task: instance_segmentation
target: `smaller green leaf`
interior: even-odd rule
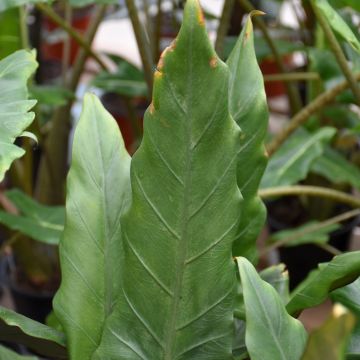
[[[360,43],[357,38],[346,23],[342,18],[331,6],[327,0],[312,0],[313,5],[315,6],[317,10],[321,12],[321,13],[326,19],[335,32],[351,45],[354,49],[360,53]]]
[[[252,360],[298,360],[303,352],[306,342],[307,335],[303,325],[297,320],[293,318],[287,313],[284,305],[279,295],[273,287],[260,278],[255,269],[249,261],[244,258],[237,258],[243,292],[246,314],[246,345],[249,353]]]
[[[68,100],[75,99],[74,93],[67,89],[63,87],[57,86],[41,85],[37,85],[30,88],[30,95],[37,100],[39,104],[42,104],[52,106],[58,106],[65,105]]]
[[[352,282],[360,276],[360,251],[354,251],[336,256],[335,256],[331,262],[319,264],[318,269],[314,270],[310,274],[292,293],[289,301],[286,307],[290,314],[297,315],[303,310],[307,308],[317,306],[327,299],[331,291],[344,286]]]
[[[360,277],[349,285],[343,287],[336,290],[331,293],[331,297],[333,301],[338,302],[342,304],[348,308],[355,314],[360,318]]]
[[[259,274],[262,279],[271,285],[272,285],[279,295],[285,305],[289,299],[289,275],[286,269],[285,264],[279,264],[267,268],[261,271]]]
[[[311,169],[313,172],[323,176],[335,184],[349,184],[359,189],[360,189],[360,172],[359,168],[354,165],[338,152],[330,147],[325,147],[324,152],[316,161],[312,164]]]
[[[298,129],[292,136],[290,136],[287,140],[275,154],[270,159],[268,165],[261,183],[261,188],[290,185],[294,184],[306,177],[314,160],[322,154],[324,148],[324,144],[328,143],[334,135],[336,131],[334,128],[324,127],[313,133],[309,133],[303,128]]]
[[[34,239],[50,245],[56,245],[58,244],[64,228],[65,212],[63,207],[52,207],[41,205],[19,190],[14,189],[5,193],[7,196],[20,212],[20,214],[18,215],[11,214],[4,211],[0,211],[0,222],[14,231],[18,231]]]
[[[138,96],[141,97],[147,97],[147,86],[145,81],[143,72],[133,65],[126,60],[121,58],[112,56],[111,58],[116,62],[117,68],[116,73],[111,73],[104,71],[100,72],[93,80],[92,85],[99,88],[109,92],[113,92],[123,96],[134,97]]]
[[[315,330],[310,334],[306,349],[301,359],[304,360],[317,360],[321,359],[332,360],[341,360],[345,359],[346,346],[347,346],[351,332],[355,324],[355,318],[348,310],[341,305],[338,304],[334,306],[332,315],[320,328]]]
[[[0,359],[3,360],[40,360],[36,357],[34,356],[26,356],[20,355],[17,353],[9,349],[4,346],[0,345]]]
[[[42,355],[62,359],[67,359],[67,352],[65,346],[65,339],[64,334],[49,327],[3,307],[0,307],[0,340],[10,342],[15,342],[26,346]]]
[[[340,228],[340,224],[332,224],[318,228],[320,222],[316,221],[312,221],[305,224],[294,229],[284,230],[277,232],[269,238],[269,242],[272,243],[281,242],[285,246],[289,246],[287,247],[302,245],[302,244],[317,243],[323,244],[328,242],[330,233]]]

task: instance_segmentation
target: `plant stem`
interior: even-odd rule
[[[21,42],[22,48],[27,49],[29,49],[30,48],[29,43],[29,38],[27,20],[27,12],[26,5],[23,5],[19,7],[19,14],[20,20],[19,18],[20,28],[20,32]]]
[[[271,37],[263,20],[259,17],[255,17],[254,21],[259,28],[262,32],[265,40],[268,44],[272,52],[275,61],[281,73],[288,73],[282,60],[282,57],[275,43]],[[292,114],[298,113],[302,107],[300,95],[296,88],[294,84],[290,83],[285,83],[287,91]],[[250,12],[256,10],[251,3],[247,0],[239,0],[240,4],[246,11]]]
[[[349,219],[360,215],[360,209],[355,209],[350,211],[349,211],[329,219],[320,223],[318,223],[308,227],[302,231],[274,243],[264,249],[261,255],[264,255],[273,250],[289,243],[301,237],[323,229],[329,226]]]
[[[318,111],[333,100],[336,96],[349,87],[349,83],[346,81],[344,81],[323,93],[316,98],[305,107],[292,118],[284,129],[278,134],[274,138],[267,147],[267,152],[270,157],[285,141],[295,130],[309,119],[309,117]],[[355,76],[357,81],[360,81],[360,73]]]
[[[162,24],[163,19],[162,6],[162,0],[157,0],[157,8],[158,12],[156,18],[156,22],[154,38],[154,55],[153,59],[154,63],[156,63],[160,55],[161,49],[161,43],[160,45],[161,40]]]
[[[278,74],[274,74],[264,75],[264,80],[265,82],[269,82],[286,81],[284,82],[291,81],[303,81],[320,80],[320,77],[318,73],[314,72],[294,72],[292,73]]]
[[[259,190],[259,195],[262,199],[283,196],[302,195],[306,195],[316,197],[328,198],[348,205],[356,208],[360,208],[360,199],[355,198],[355,197],[343,192],[323,187],[302,185],[297,185],[293,186],[283,186],[270,188]]]
[[[323,243],[325,244],[319,243],[318,243],[313,244],[321,248],[326,251],[335,256],[342,254],[342,252],[333,246],[329,244]]]
[[[65,105],[58,108],[55,112],[51,121],[52,126],[44,145],[44,152],[41,159],[39,170],[36,192],[37,199],[41,202],[50,205],[60,205],[64,203],[65,197],[65,179],[67,171],[68,153],[68,142],[71,125],[70,117],[71,112],[72,100]],[[74,92],[76,89],[83,71],[87,57],[87,52],[83,47],[78,54],[74,66],[72,76],[68,85],[69,90]],[[99,25],[105,14],[107,6],[103,4],[94,14],[87,32],[85,36],[87,44],[90,47]]]
[[[133,0],[126,0],[126,3],[136,39],[140,55],[142,61],[145,78],[148,86],[148,91],[151,99],[153,80],[153,70],[154,68],[152,58],[152,52],[149,43],[147,42],[145,32],[141,24],[136,6]]]
[[[221,17],[217,32],[217,35],[215,43],[215,49],[219,57],[222,57],[223,49],[224,45],[224,41],[227,34],[231,18],[232,11],[234,6],[235,0],[225,0]]]
[[[62,76],[63,86],[66,87],[67,79],[67,75],[69,67],[70,62],[70,58],[71,46],[70,36],[67,34],[66,38],[64,39],[63,46],[62,67]],[[68,1],[64,0],[65,15],[64,18],[66,24],[71,25],[72,21],[72,9]]]
[[[326,37],[338,63],[344,75],[347,80],[352,91],[354,95],[356,103],[360,106],[360,88],[357,83],[357,81],[351,70],[349,66],[346,58],[341,47],[334,34],[327,20],[323,15],[317,8],[317,7],[313,5],[313,9],[320,25],[323,30]]]
[[[154,42],[155,44],[154,36],[154,32],[152,20],[151,15],[149,9],[149,4],[148,0],[142,0],[144,12],[146,20],[146,32],[153,56],[154,59],[155,57],[155,49]]]
[[[107,67],[103,61],[92,49],[88,42],[75,30],[65,21],[49,6],[41,3],[37,3],[36,6],[40,11],[69,34],[83,49],[85,49],[87,54],[93,58],[101,67],[103,69],[107,70]]]

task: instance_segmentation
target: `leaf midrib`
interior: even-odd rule
[[[182,223],[181,224],[181,234],[178,242],[176,254],[178,254],[176,265],[176,279],[173,293],[174,294],[171,312],[167,332],[168,335],[165,343],[164,358],[166,360],[173,360],[173,349],[176,337],[177,329],[176,324],[182,286],[184,272],[186,265],[188,233],[189,211],[189,202],[191,190],[192,180],[191,165],[193,152],[191,135],[193,115],[191,110],[192,108],[192,81],[193,65],[192,61],[193,47],[193,29],[191,29],[189,39],[189,46],[188,59],[189,69],[187,85],[186,98],[187,96],[186,133],[186,140],[187,144],[186,151],[186,160],[184,186],[183,208],[181,214]]]

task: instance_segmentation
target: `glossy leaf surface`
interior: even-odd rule
[[[67,352],[65,348],[65,339],[63,334],[53,329],[10,310],[0,306],[0,340],[5,341],[18,343],[27,346],[41,355],[63,359],[67,359]]]
[[[19,158],[24,154],[24,150],[13,144],[16,138],[23,135],[24,130],[31,124],[34,118],[34,113],[28,111],[37,103],[33,100],[27,100],[28,95],[27,84],[28,79],[33,73],[37,66],[34,54],[24,50],[20,50],[0,61],[0,155],[0,181],[2,181],[4,175],[14,160]]]
[[[230,71],[229,94],[229,103],[231,115],[242,130],[238,160],[238,184],[244,199],[243,209],[237,237],[235,240],[233,250],[234,256],[244,256],[254,260],[255,242],[264,224],[266,213],[265,207],[257,195],[259,184],[267,163],[267,158],[265,154],[264,141],[267,129],[268,112],[263,80],[256,58],[254,46],[254,36],[253,27],[250,15],[231,54],[227,61]]]
[[[332,360],[345,360],[346,349],[352,330],[355,324],[354,316],[348,311],[340,305],[336,304],[334,307],[332,315],[321,327],[315,330],[310,334],[306,349],[301,359],[302,360],[317,360],[321,359]]]
[[[334,128],[324,127],[312,134],[301,128],[292,135],[286,141],[272,157],[269,162],[261,182],[261,188],[265,188],[279,186],[292,185],[305,178],[310,170],[312,164],[322,153],[324,148],[324,144],[328,143],[334,135],[336,131]]]
[[[290,314],[299,314],[303,309],[316,306],[322,303],[328,297],[330,292],[346,285],[352,282],[360,276],[360,251],[354,251],[340,255],[335,256],[331,262],[319,264],[318,269],[312,271],[308,277],[295,289],[291,295],[290,301],[287,305],[287,309]]]
[[[19,215],[10,214],[4,211],[0,211],[0,223],[8,227],[13,230],[18,231],[34,239],[47,244],[54,245],[58,244],[64,228],[64,207],[52,207],[41,205],[19,190],[14,189],[6,192],[6,195],[11,202],[16,206],[20,213]]]
[[[188,0],[184,12],[184,21],[177,39],[163,54],[155,74],[153,101],[145,116],[143,142],[132,159],[131,176],[133,200],[130,210],[122,219],[124,250],[124,260],[120,272],[122,288],[118,295],[118,301],[107,322],[101,346],[93,359],[156,359],[160,360],[211,359],[232,359],[233,321],[233,304],[235,295],[236,275],[232,255],[232,243],[237,232],[241,207],[241,198],[236,179],[237,154],[240,132],[228,111],[228,69],[216,55],[208,38],[198,0]]]
[[[250,262],[244,258],[237,258],[244,298],[246,314],[246,344],[251,360],[298,360],[303,353],[307,337],[306,332],[302,324],[288,314],[280,297],[274,288],[269,284],[262,280]]]
[[[94,95],[86,95],[82,114],[75,132],[71,167],[67,182],[66,220],[64,234],[60,244],[60,254],[62,274],[62,283],[54,301],[54,310],[67,336],[70,355],[72,360],[89,360],[100,342],[103,325],[106,317],[113,308],[119,285],[119,267],[121,263],[120,215],[126,210],[130,197],[129,179],[130,158],[126,151],[116,122],[102,106],[99,100]]]

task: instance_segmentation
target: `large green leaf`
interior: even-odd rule
[[[269,284],[262,280],[251,263],[244,258],[237,258],[243,292],[246,314],[246,345],[249,353],[252,360],[298,360],[303,352],[306,342],[306,332],[301,323],[297,320],[291,317],[286,311],[285,306],[275,289]]]
[[[261,187],[264,188],[279,186],[292,185],[305,178],[310,170],[311,166],[315,159],[319,157],[322,153],[324,148],[324,144],[330,141],[336,131],[334,128],[324,127],[313,133],[309,133],[303,128],[299,129],[291,136],[287,140],[275,154],[271,158],[261,182]]]
[[[37,357],[33,356],[26,356],[20,355],[13,351],[1,345],[0,346],[0,359],[3,360],[39,360]]]
[[[317,360],[321,359],[332,360],[344,360],[345,358],[346,348],[353,328],[355,324],[355,320],[353,315],[343,307],[338,304],[334,306],[332,315],[321,327],[315,330],[310,334],[306,349],[301,359],[302,360]]]
[[[16,207],[20,211],[20,215],[11,214],[4,211],[0,211],[0,222],[13,230],[18,231],[36,240],[52,245],[57,245],[59,241],[64,228],[64,207],[52,207],[41,205],[19,190],[14,189],[6,192],[6,195]]]
[[[231,114],[242,130],[238,160],[238,184],[244,199],[243,211],[237,236],[234,243],[233,250],[234,256],[243,256],[253,259],[255,250],[255,242],[265,221],[266,212],[263,204],[257,195],[259,184],[267,163],[267,158],[265,154],[264,141],[267,130],[268,112],[263,80],[256,58],[254,47],[254,33],[250,14],[236,45],[227,61],[230,71],[229,94],[229,104]]]
[[[235,295],[236,275],[232,255],[232,243],[237,231],[241,207],[241,198],[236,179],[237,156],[240,134],[238,127],[229,114],[228,105],[228,68],[216,55],[208,38],[198,0],[188,0],[184,12],[184,21],[177,39],[163,54],[155,74],[153,101],[145,116],[143,142],[132,159],[131,178],[133,201],[129,212],[122,218],[124,257],[120,272],[122,288],[118,295],[118,300],[107,322],[101,345],[93,359],[153,359],[162,360],[179,359],[232,359],[233,323],[233,306]]]
[[[60,244],[60,254],[62,274],[61,286],[54,300],[54,311],[66,333],[71,359],[90,359],[99,343],[105,318],[110,312],[116,301],[115,297],[119,291],[119,269],[121,265],[120,216],[127,208],[130,195],[130,158],[126,151],[116,122],[102,106],[99,100],[93,95],[86,95],[82,114],[74,136],[72,163],[67,182],[66,218],[64,234]]]
[[[28,93],[27,88],[27,82],[29,78],[33,73],[37,66],[34,53],[23,50],[20,50],[0,61],[0,155],[0,181],[2,181],[5,173],[15,159],[19,158],[24,154],[24,150],[13,144],[16,138],[23,135],[24,130],[30,125],[34,118],[34,113],[27,112],[34,106],[36,102],[32,100],[27,100]]]
[[[0,5],[0,12],[1,12],[7,9],[20,6],[34,3],[39,2],[50,2],[53,0],[1,0]]]
[[[3,341],[14,342],[25,345],[40,354],[46,356],[64,359],[67,358],[67,352],[65,346],[65,339],[62,333],[51,328],[3,307],[0,307],[0,340]]]
[[[329,147],[325,147],[324,153],[312,164],[311,169],[313,172],[322,175],[333,183],[338,183],[349,184],[359,189],[360,189],[360,172],[359,168],[354,165],[338,152],[333,149]]]
[[[352,46],[354,49],[360,53],[360,43],[359,41],[350,28],[338,13],[331,6],[327,0],[311,0],[314,7],[319,11],[320,11],[323,16],[329,23],[333,30]]]
[[[344,286],[352,282],[360,276],[360,250],[347,253],[334,257],[332,261],[328,263],[319,264],[318,269],[314,270],[310,274],[293,292],[287,305],[287,309],[290,314],[298,314],[303,310],[307,308],[317,306],[327,299],[331,291]]]

